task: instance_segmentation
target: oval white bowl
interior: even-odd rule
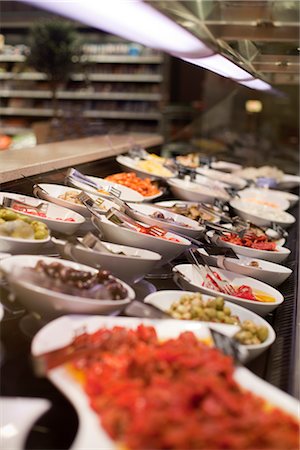
[[[247,184],[245,180],[235,175],[230,174],[220,171],[212,169],[206,168],[198,168],[197,167],[196,172],[209,178],[220,181],[224,183],[226,183],[233,187],[237,189],[243,189],[246,185]]]
[[[156,206],[161,207],[170,208],[174,206],[176,204],[188,205],[190,206],[197,205],[197,202],[184,201],[184,202],[181,200],[170,200],[168,201],[163,201],[155,203]],[[220,218],[216,216],[214,216],[212,220],[210,222],[214,223],[218,223],[220,222]]]
[[[87,208],[83,205],[77,204],[58,198],[58,196],[67,192],[68,191],[72,191],[79,195],[81,190],[62,185],[50,184],[40,184],[39,186],[47,192],[48,194],[38,189],[34,190],[34,195],[37,197],[55,204],[72,210],[85,217],[90,217],[90,213]],[[107,211],[112,207],[119,208],[116,204],[105,198],[103,198],[103,203],[102,205],[105,211]],[[94,200],[99,199],[99,196],[90,193],[89,196]]]
[[[291,274],[292,270],[284,266],[260,259],[251,258],[239,255],[239,259],[225,257],[209,256],[204,249],[199,248],[198,251],[206,256],[209,264],[213,266],[222,268],[236,273],[254,278],[275,287],[283,283]],[[256,261],[261,268],[258,268],[247,265],[252,261]]]
[[[50,230],[61,233],[69,235],[75,233],[81,225],[83,225],[85,221],[85,218],[79,214],[71,210],[61,206],[54,205],[53,203],[44,200],[42,201],[48,205],[47,214],[46,212],[47,217],[45,218],[37,215],[31,214],[21,211],[15,211],[29,217],[33,220],[37,220],[46,224]],[[41,202],[39,199],[21,194],[16,194],[5,192],[1,192],[0,195],[0,203],[2,203],[3,196],[13,199],[25,202],[33,206],[37,206]],[[63,220],[57,220],[57,218],[68,219],[72,219],[75,220],[71,222]]]
[[[120,191],[120,199],[127,202],[142,202],[146,198],[136,191],[125,186],[116,183],[110,182],[98,177],[90,176],[86,177],[98,185],[100,191],[101,186],[106,188],[113,187],[119,191]],[[68,183],[73,186],[79,189],[84,191],[89,192],[95,195],[101,194],[97,189],[87,185],[77,180],[72,179],[72,180],[68,179]],[[108,192],[107,195],[111,195]]]
[[[232,172],[243,169],[242,168],[242,166],[238,164],[220,160],[218,161],[212,162],[211,165],[212,168],[218,170],[231,173]]]
[[[274,193],[270,190],[256,189],[246,189],[238,192],[239,197],[244,201],[255,204],[263,204],[263,202],[274,204],[273,209],[277,208],[283,211],[287,210],[291,206],[288,200]]]
[[[230,308],[233,316],[238,316],[241,322],[248,320],[253,321],[256,325],[265,326],[268,330],[268,337],[265,342],[260,344],[244,345],[244,346],[249,352],[249,359],[253,359],[270,347],[275,340],[276,335],[274,329],[263,318],[251,311],[243,307],[225,300],[225,305]],[[144,302],[154,306],[162,311],[167,313],[173,303],[178,300],[184,295],[195,294],[191,291],[173,290],[164,290],[156,292],[150,294],[145,297]],[[203,300],[206,301],[212,298],[211,296],[203,295]],[[206,323],[211,323],[215,324],[219,322],[203,322]],[[202,322],[197,320],[196,320],[196,322]]]
[[[103,235],[105,240],[123,245],[135,246],[139,248],[146,249],[158,253],[163,257],[158,265],[162,265],[174,259],[187,249],[192,244],[189,240],[181,237],[173,233],[168,232],[168,236],[178,239],[179,243],[133,231],[116,225],[104,217],[101,220],[95,217],[92,217],[92,222],[95,226]]]
[[[130,212],[131,216],[138,220],[150,225],[155,225],[160,226],[168,230],[180,233],[185,235],[188,237],[197,238],[204,231],[204,227],[199,225],[198,222],[175,213],[167,211],[162,208],[153,205],[143,204],[128,204],[134,210]],[[173,222],[169,222],[167,221],[152,217],[150,216],[155,212],[160,212],[164,214],[164,216],[173,219]],[[182,223],[188,225],[186,226],[179,225]]]
[[[96,268],[100,266],[112,272],[112,274],[130,284],[133,284],[141,280],[146,274],[151,272],[151,271],[161,259],[161,255],[151,251],[122,245],[105,242],[102,243],[110,250],[114,252],[121,251],[127,254],[111,254],[82,247],[78,245],[74,246],[71,254],[66,254],[64,247],[65,247],[66,242],[58,239],[52,238],[52,241],[63,258],[70,259],[70,257],[77,262],[83,264]]]
[[[66,316],[55,320],[43,327],[34,337],[31,349],[33,356],[37,356],[49,351],[60,348],[71,343],[77,330],[85,328],[89,334],[101,328],[110,328],[116,326],[122,326],[128,328],[135,329],[141,324],[154,327],[160,339],[168,339],[178,337],[180,333],[187,331],[193,331],[199,339],[207,339],[210,335],[205,324],[189,321],[166,320],[152,321],[145,319],[140,319],[121,317],[104,317],[98,316],[90,317]],[[100,449],[115,450],[117,446],[107,435],[99,422],[99,418],[91,408],[89,400],[84,391],[81,384],[71,375],[69,370],[63,366],[47,372],[47,378],[69,399],[76,409],[79,417],[79,429],[73,445],[75,449],[95,450],[95,441]],[[264,381],[245,368],[236,366],[233,375],[236,382],[243,388],[262,398],[267,403],[278,407],[298,420],[299,416],[299,401]]]
[[[0,251],[9,253],[14,254],[18,254],[31,253],[35,254],[41,252],[43,246],[50,241],[50,235],[46,238],[41,240],[31,239],[25,239],[9,237],[0,236]]]
[[[272,222],[277,224],[284,228],[285,228],[291,225],[296,221],[295,217],[288,213],[284,211],[278,211],[277,209],[260,205],[259,205],[251,204],[245,200],[241,199],[235,199],[229,202],[231,206],[236,213],[245,220],[249,221],[256,225],[270,227],[272,224]],[[256,207],[257,212],[252,211]],[[279,213],[282,217],[278,217]],[[250,208],[253,205],[252,209]]]
[[[50,408],[51,404],[48,400],[40,398],[18,397],[1,397],[0,431],[0,440],[2,449],[11,450],[22,450],[25,448],[26,438],[36,420]]]
[[[252,278],[243,276],[230,271],[214,268],[214,271],[218,272],[222,278],[226,279],[234,286],[247,285],[254,289],[263,291],[275,298],[274,302],[267,303],[243,299],[227,294],[221,294],[223,298],[246,308],[262,316],[267,314],[279,306],[284,300],[284,299],[281,293],[268,285]],[[208,295],[215,297],[220,295],[219,292],[202,286],[203,279],[197,269],[192,264],[182,264],[174,267],[173,269],[175,281],[179,282],[183,289],[202,292]]]
[[[289,192],[278,190],[272,189],[271,192],[274,193],[280,197],[289,201],[291,207],[295,206],[299,200],[299,196],[295,194],[293,194]]]
[[[167,179],[173,177],[177,175],[177,172],[171,172],[171,176],[163,176],[158,174],[152,173],[146,171],[141,168],[137,167],[137,161],[134,159],[128,156],[124,155],[117,155],[116,160],[124,170],[128,172],[133,171],[140,177],[142,178],[159,179]]]
[[[293,189],[300,185],[300,176],[288,174],[285,174],[282,179],[278,182],[277,187],[280,191],[280,189],[288,190]]]
[[[37,286],[30,282],[24,281],[16,277],[14,271],[24,267],[34,267],[40,259],[47,263],[58,262],[74,269],[88,271],[95,274],[96,269],[82,264],[50,257],[26,255],[19,255],[0,261],[0,269],[4,272],[13,291],[24,306],[29,310],[39,314],[44,318],[48,320],[62,315],[74,313],[79,314],[106,314],[119,310],[135,298],[135,293],[132,288],[122,281],[117,279],[127,290],[128,294],[126,298],[121,300],[101,300],[84,298],[57,292],[43,287]]]
[[[196,183],[190,181],[173,178],[173,179],[166,180],[174,196],[179,199],[184,200],[198,202],[213,203],[216,198],[219,198],[223,200],[229,200],[229,196],[225,193],[223,197],[218,190],[213,190],[210,186],[206,187]]]
[[[256,259],[261,259],[272,262],[276,263],[280,263],[284,261],[288,257],[291,252],[288,248],[277,245],[276,248],[277,251],[271,251],[254,249],[226,242],[220,239],[220,237],[214,236],[213,241],[219,246],[232,248],[235,252],[235,253]]]

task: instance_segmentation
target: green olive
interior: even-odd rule
[[[215,298],[216,306],[217,309],[219,310],[223,310],[224,306],[224,301],[223,297],[218,296],[218,297]]]
[[[257,336],[260,341],[260,342],[264,342],[268,337],[268,328],[264,326],[259,326],[257,332]]]

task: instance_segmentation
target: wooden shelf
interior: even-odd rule
[[[161,64],[163,61],[163,57],[159,55],[140,55],[136,56],[126,55],[83,55],[80,59],[80,63],[112,64],[110,63],[137,64]],[[0,62],[26,62],[26,56],[22,55],[6,54],[0,54]]]
[[[118,92],[104,92],[82,91],[58,91],[57,98],[63,100],[125,100],[148,101],[159,101],[162,99],[162,95],[159,93],[152,93]],[[0,90],[0,98],[22,98],[45,99],[51,99],[52,95],[51,91],[47,90]]]
[[[84,111],[83,116],[89,118],[121,119],[151,120],[161,120],[161,114],[155,111],[151,112],[127,111],[110,111],[92,110]],[[36,117],[40,116],[45,117],[53,117],[53,109],[49,108],[28,108],[6,107],[0,107],[0,114],[7,116],[27,116]]]
[[[87,75],[77,73],[70,76],[71,80],[80,82],[81,81],[93,81],[98,82],[102,81],[109,82],[144,82],[159,83],[163,81],[162,75],[158,74],[122,74],[100,73],[91,74]],[[0,80],[14,80],[43,81],[48,79],[46,74],[42,73],[34,72],[25,72],[21,73],[5,72],[0,73]]]

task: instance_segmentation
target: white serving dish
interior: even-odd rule
[[[283,211],[287,210],[290,206],[290,202],[286,199],[281,196],[274,193],[271,190],[250,188],[248,189],[242,190],[238,192],[239,196],[243,201],[255,204],[262,204],[265,202],[268,204],[265,206],[269,206],[268,203],[273,205],[269,207],[277,208]]]
[[[164,209],[157,206],[145,204],[134,204],[133,203],[129,204],[133,211],[129,214],[137,220],[145,223],[151,225],[156,225],[164,228],[170,231],[178,232],[178,233],[186,235],[187,237],[198,238],[203,231],[204,231],[204,227],[200,225],[196,221],[175,213],[167,211]],[[150,216],[155,212],[159,212],[163,213],[165,217],[173,219],[173,222],[169,222],[165,220],[161,220]],[[180,225],[185,224],[186,226]]]
[[[40,256],[22,255],[18,255],[4,260],[0,262],[0,269],[4,272],[13,291],[24,306],[29,310],[39,314],[46,319],[52,319],[58,316],[71,313],[82,314],[106,314],[119,310],[135,298],[135,294],[132,288],[122,281],[117,279],[127,289],[128,295],[125,299],[119,300],[99,300],[79,297],[62,293],[35,285],[30,282],[24,281],[18,277],[18,273],[22,267],[34,267],[40,259],[47,263],[56,262],[62,263],[66,266],[71,267],[77,270],[82,270],[94,273],[98,270],[91,267],[66,260],[62,260],[58,258]]]
[[[8,237],[0,236],[0,252],[6,252],[12,254],[18,254],[31,253],[35,254],[41,252],[44,245],[50,241],[50,235],[46,238],[41,240],[33,239],[27,239]]]
[[[52,241],[63,258],[71,259],[82,264],[97,268],[102,267],[112,272],[112,274],[130,284],[140,281],[146,274],[151,272],[151,271],[161,259],[161,255],[152,251],[106,242],[102,242],[106,247],[113,252],[123,252],[126,254],[109,253],[97,251],[77,245],[74,246],[69,254],[65,252],[65,246],[66,242],[58,239],[52,238]]]
[[[86,329],[89,334],[103,327],[110,328],[116,326],[122,326],[136,329],[138,325],[142,324],[154,327],[161,339],[176,337],[184,331],[192,331],[201,339],[207,339],[209,336],[207,327],[203,323],[190,321],[165,320],[153,321],[145,319],[110,317],[65,316],[49,323],[36,334],[33,340],[31,350],[34,357],[50,351],[57,349],[71,343],[78,330]],[[98,449],[113,450],[119,449],[119,444],[112,441],[101,426],[98,417],[90,407],[89,400],[80,384],[65,366],[60,366],[48,372],[47,377],[73,404],[79,416],[79,425],[78,432],[72,447],[75,450],[94,450],[96,445]],[[294,398],[264,381],[244,367],[235,367],[234,378],[240,386],[263,398],[266,402],[278,407],[298,420],[299,402]]]
[[[112,182],[110,182],[101,178],[97,177],[89,176],[85,176],[99,186],[99,190],[101,190],[101,186],[105,188],[112,187],[120,191],[120,199],[126,202],[142,202],[146,198],[136,191],[125,186]],[[68,183],[73,186],[79,189],[84,191],[89,192],[95,195],[105,195],[105,192],[98,192],[97,189],[87,185],[84,183],[79,181],[72,178],[72,180],[68,179]],[[111,195],[108,192],[107,195]]]
[[[249,359],[252,359],[258,356],[270,347],[275,340],[276,336],[273,328],[263,318],[251,311],[243,307],[227,301],[225,301],[225,305],[229,307],[233,316],[238,316],[241,322],[249,320],[260,326],[265,326],[268,330],[268,337],[265,342],[260,344],[244,345],[244,346],[249,352]],[[178,300],[184,295],[195,294],[191,291],[173,290],[162,290],[150,294],[145,297],[144,302],[152,305],[164,312],[168,313],[168,311],[173,303]],[[203,300],[206,301],[212,298],[211,296],[203,295]],[[203,322],[196,320],[196,322],[213,324],[217,324],[214,322]],[[227,325],[232,326],[236,327],[236,325]]]
[[[0,323],[3,318],[4,316],[4,308],[2,304],[0,302]]]
[[[219,160],[221,161],[216,161],[211,163],[212,170],[213,169],[231,173],[235,171],[243,169],[242,168],[242,166],[238,164]]]
[[[280,190],[281,189],[288,190],[293,189],[299,186],[300,184],[300,176],[288,174],[284,174],[283,178],[279,181],[276,187]]]
[[[50,184],[39,184],[40,187],[50,194],[48,195],[40,189],[36,187],[33,192],[36,197],[41,199],[46,200],[59,206],[71,209],[81,215],[86,217],[90,217],[90,213],[87,208],[83,205],[77,204],[58,198],[58,196],[63,194],[69,191],[73,191],[78,195],[80,194],[81,190],[62,185]],[[108,211],[112,207],[118,208],[116,204],[105,198],[103,198],[103,202],[102,206],[104,211]],[[95,201],[100,197],[89,193],[89,196]]]
[[[295,206],[299,200],[299,196],[295,194],[293,194],[289,192],[278,190],[273,189],[269,191],[271,192],[282,198],[283,198],[289,201],[291,207]],[[259,190],[261,190],[265,191],[267,190],[262,188],[263,189],[256,188]],[[268,189],[267,191],[268,192]]]
[[[125,228],[119,226],[111,222],[105,217],[99,219],[95,217],[92,217],[92,222],[95,226],[103,235],[104,240],[115,243],[145,249],[158,253],[163,257],[158,265],[162,265],[174,259],[186,250],[192,243],[188,240],[170,232],[167,233],[167,236],[178,239],[180,242],[174,242],[161,238],[144,234]]]
[[[190,206],[197,205],[197,202],[184,201],[180,200],[170,200],[168,201],[163,201],[155,203],[156,206],[166,208],[170,208],[177,204],[182,204],[183,206],[188,205]],[[210,222],[214,223],[218,223],[220,222],[220,218],[216,216],[214,216]]]
[[[254,224],[259,226],[266,227],[270,227],[274,222],[282,227],[285,228],[291,225],[296,221],[295,217],[285,211],[281,211],[275,208],[269,207],[262,205],[258,205],[249,202],[245,199],[235,199],[230,201],[230,205],[236,213],[245,220],[249,221]]]
[[[50,230],[68,235],[73,234],[77,231],[79,227],[85,223],[85,218],[79,214],[66,208],[59,206],[53,204],[53,203],[44,200],[42,201],[48,205],[47,214],[46,212],[47,217],[45,218],[37,215],[31,214],[21,211],[16,211],[16,212],[31,218],[33,220],[37,220],[46,224]],[[27,203],[32,206],[36,206],[41,202],[39,199],[21,194],[15,194],[7,192],[0,192],[0,203],[2,203],[3,196],[13,199],[21,201]],[[57,220],[57,218],[68,219],[72,219],[75,220],[71,222],[63,220]]]
[[[40,398],[18,397],[0,397],[0,401],[1,405],[0,410],[0,436],[1,448],[7,450],[24,450],[27,436],[36,420],[50,408],[51,404],[48,400]]]
[[[116,160],[125,171],[129,172],[134,171],[140,178],[161,179],[167,179],[173,177],[177,175],[177,172],[173,172],[169,169],[168,169],[170,172],[170,176],[164,176],[153,173],[151,173],[136,166],[139,161],[125,155],[117,155]],[[153,159],[154,163],[157,159]]]
[[[214,189],[223,189],[230,188],[230,185],[227,183],[222,182],[197,173],[194,180],[193,181],[198,184],[213,188]]]
[[[234,188],[239,189],[243,189],[246,185],[247,184],[245,180],[235,175],[226,173],[216,170],[203,167],[201,167],[196,169],[196,172],[209,178],[223,182],[228,184]]]
[[[254,289],[262,291],[274,297],[275,301],[270,303],[248,300],[226,294],[221,294],[223,298],[246,308],[262,316],[264,316],[279,306],[284,300],[284,298],[281,293],[272,287],[262,282],[249,277],[246,277],[226,270],[213,268],[213,270],[219,274],[223,279],[228,280],[232,285],[236,286],[247,285]],[[181,264],[173,267],[174,277],[175,281],[184,289],[198,292],[199,291],[214,297],[221,295],[218,291],[202,286],[203,279],[196,267],[191,264]]]
[[[276,251],[261,250],[250,248],[243,246],[230,243],[224,241],[217,236],[213,236],[213,241],[218,245],[222,247],[228,247],[233,249],[237,254],[249,257],[249,258],[260,259],[276,263],[280,263],[284,261],[289,255],[291,253],[289,249],[281,246],[277,244],[276,247]]]
[[[203,249],[199,248],[198,251],[202,254],[206,256],[209,265],[217,267],[257,279],[272,286],[278,286],[284,282],[291,274],[292,270],[284,266],[260,259],[250,258],[245,256],[239,255],[239,259],[221,256],[211,256]],[[252,260],[259,264],[260,268],[249,266],[249,264]]]
[[[218,198],[225,201],[229,200],[229,195],[222,190],[218,189],[213,190],[211,187],[207,186],[207,187],[187,180],[183,180],[175,178],[166,180],[174,196],[179,199],[184,200],[196,202],[213,203],[216,198]]]

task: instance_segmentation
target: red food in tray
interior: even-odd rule
[[[299,428],[296,420],[278,408],[268,404],[264,400],[241,388],[234,379],[234,367],[231,359],[197,339],[192,332],[184,332],[177,338],[159,341],[154,328],[141,325],[135,330],[118,327],[111,329],[101,329],[94,333],[85,337],[90,346],[90,351],[77,357],[71,364],[72,373],[79,375],[93,410],[98,414],[101,425],[117,444],[130,450],[155,449],[212,449],[249,450],[268,449],[289,450],[298,448],[299,438]]]
[[[228,235],[220,237],[222,241],[229,243],[246,247],[254,249],[272,251],[276,251],[276,242],[272,241],[265,235],[253,235],[253,237],[248,237],[240,238],[237,234],[233,233],[229,233]]]

